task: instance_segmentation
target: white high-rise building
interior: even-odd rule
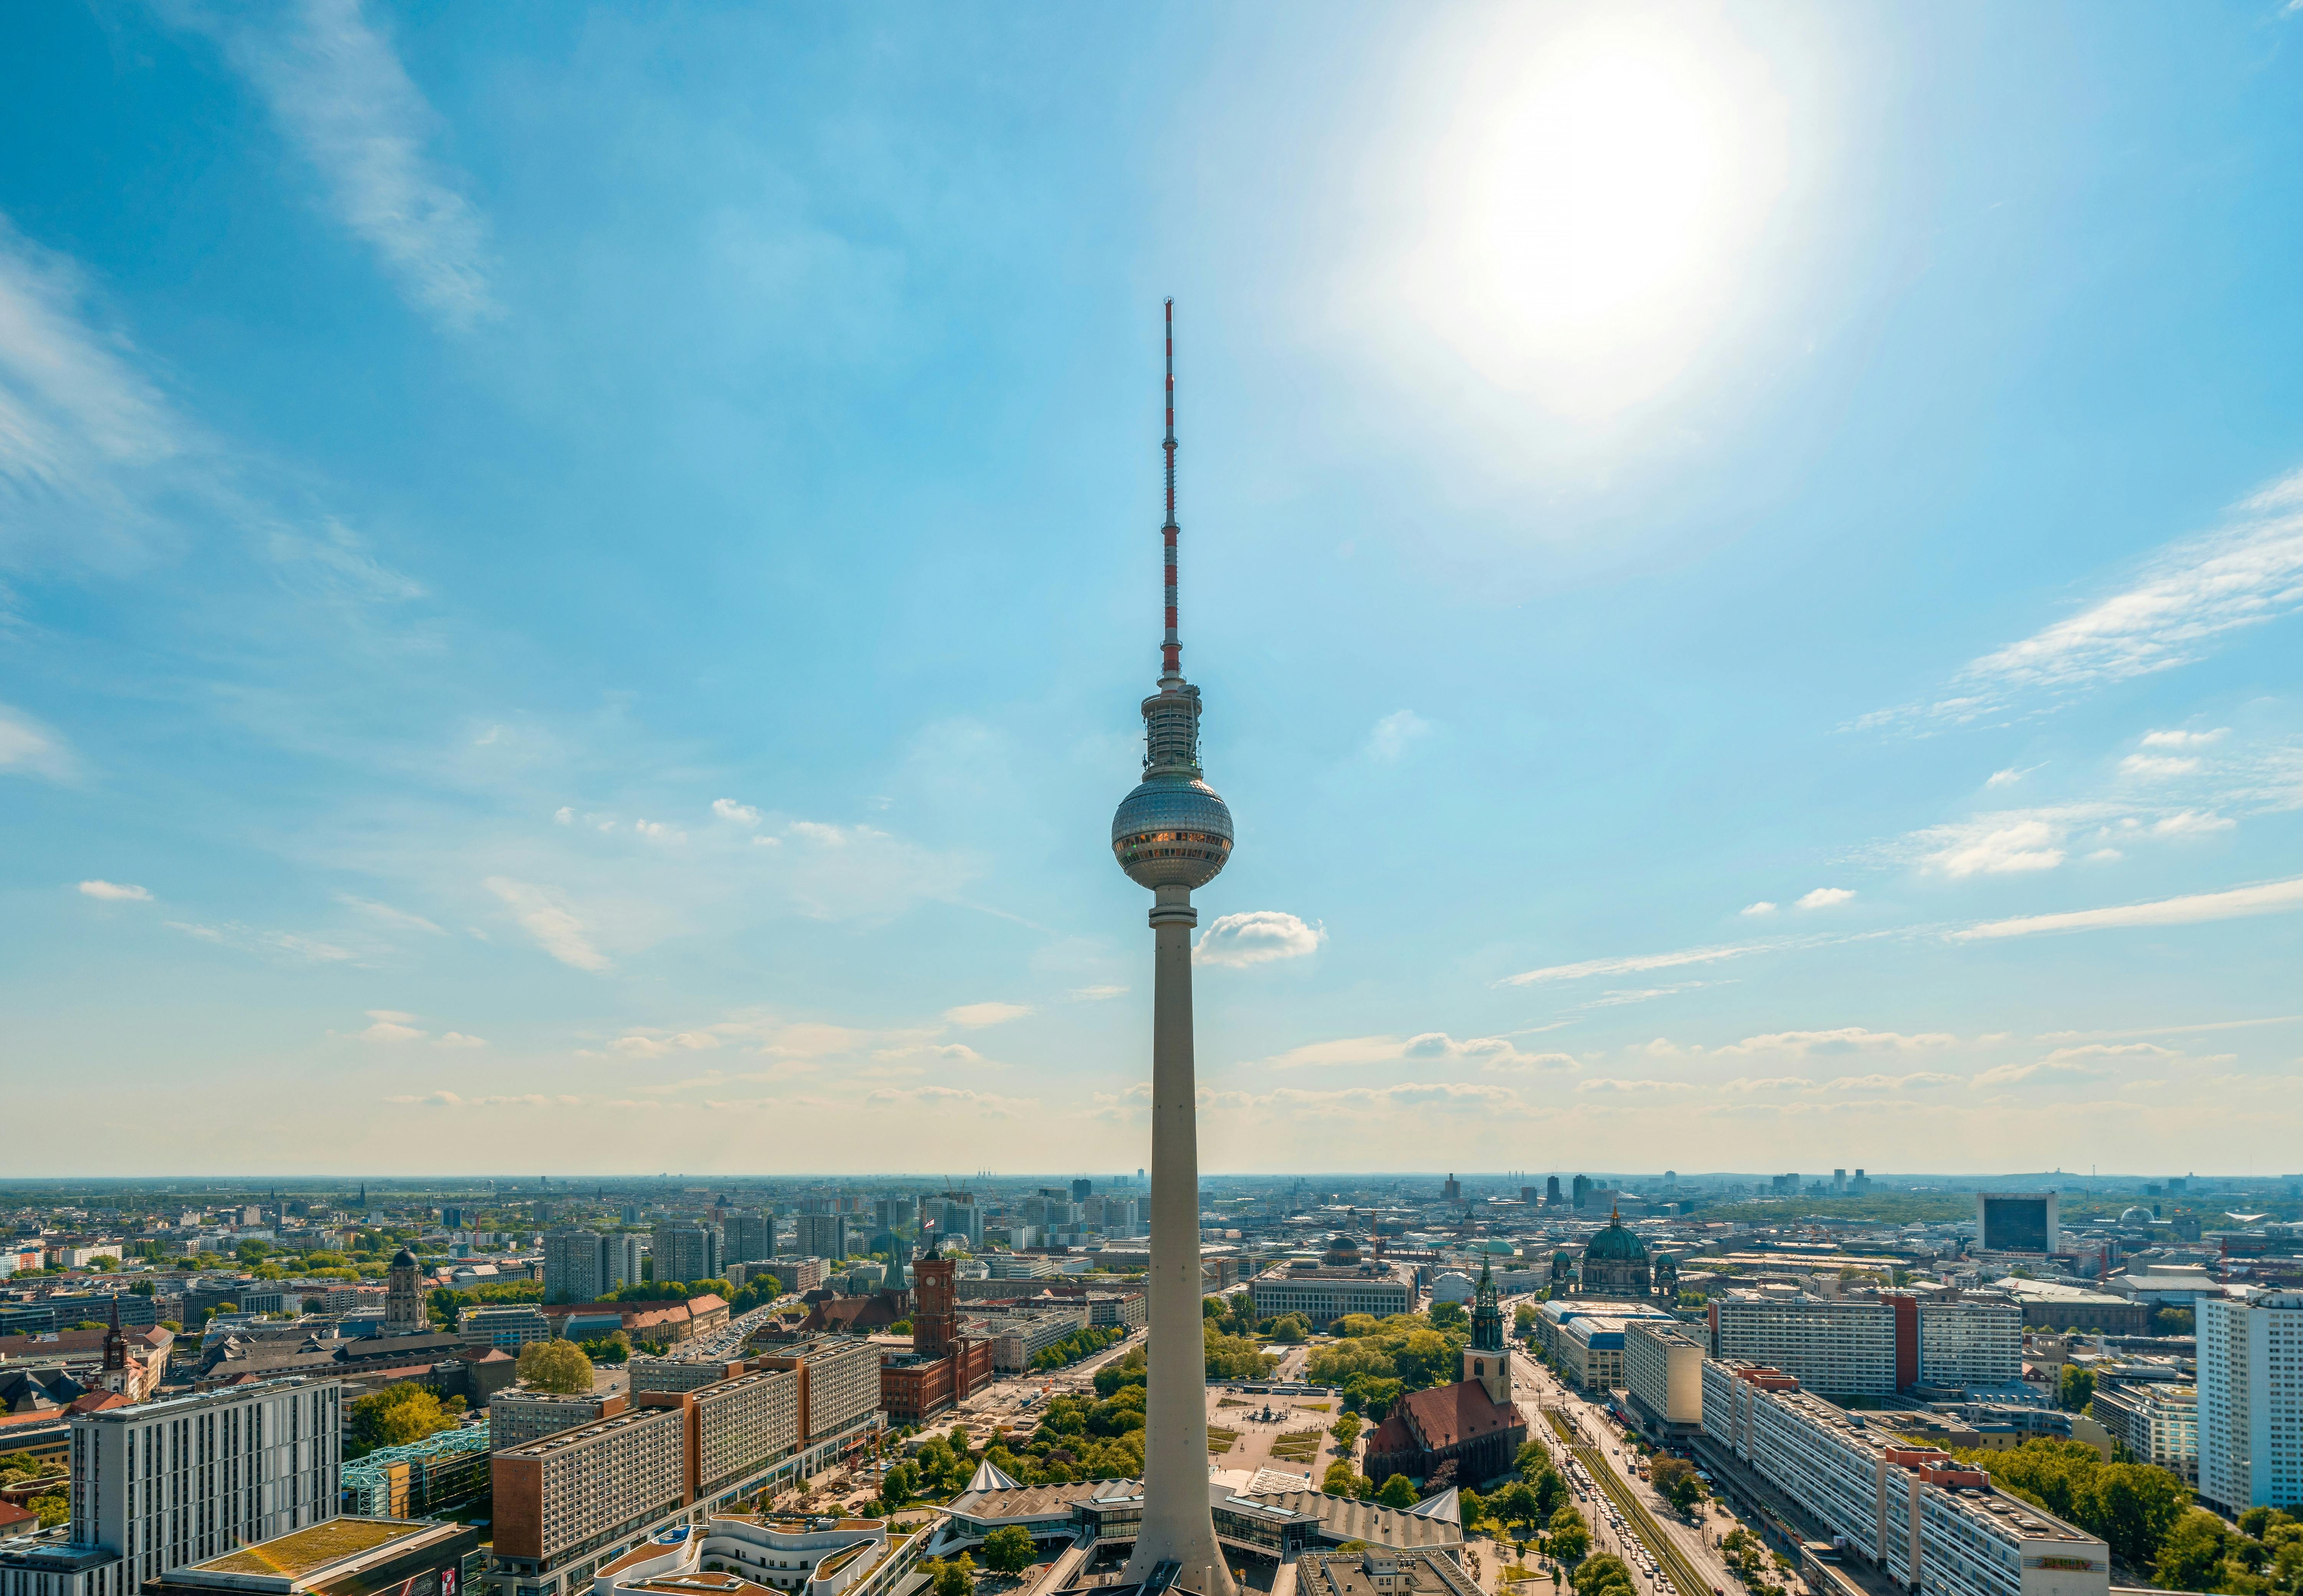
[[[147,1582],[173,1569],[336,1516],[341,1491],[341,1389],[335,1382],[283,1379],[164,1401],[99,1411],[72,1419],[70,1454],[70,1541],[0,1552],[0,1588],[13,1596],[133,1596]]]
[[[2240,1298],[2202,1296],[2195,1302],[2198,1373],[2198,1495],[2231,1516],[2255,1506],[2284,1507],[2303,1499],[2303,1290],[2252,1289]]]

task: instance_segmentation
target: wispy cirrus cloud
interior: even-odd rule
[[[1656,953],[1597,959],[1536,969],[1503,978],[1496,985],[1525,986],[1578,980],[1601,976],[1630,975],[1712,963],[1818,945],[1844,938],[1818,935],[1696,947]]]
[[[0,773],[42,777],[60,783],[76,777],[78,763],[62,735],[23,711],[0,702]],[[4,395],[0,395],[0,433],[4,433],[10,418],[6,416]],[[0,479],[5,475],[5,436],[0,436]]]
[[[2209,534],[2176,541],[2142,562],[2124,586],[2077,613],[1970,663],[1954,680],[1949,695],[1936,701],[1872,712],[1852,724],[1857,728],[1893,727],[1938,728],[1994,718],[2015,711],[2027,700],[2048,703],[2103,685],[2193,663],[2206,657],[2233,632],[2279,619],[2303,607],[2303,469],[2232,506],[2223,527]]]
[[[946,1022],[966,1029],[979,1029],[1006,1022],[1028,1016],[1033,1012],[1031,1006],[996,1001],[991,1001],[957,1006],[944,1011],[941,1017]]]
[[[2209,893],[2197,894],[2124,905],[2012,918],[1979,923],[1947,933],[1951,940],[1961,942],[2054,933],[2129,928],[2178,926],[2303,909],[2303,877]]]
[[[147,888],[137,885],[115,883],[101,879],[90,879],[79,882],[77,890],[83,895],[103,901],[123,902],[152,902],[152,895]]]
[[[390,40],[365,20],[359,0],[302,0],[261,16],[174,0],[167,14],[215,39],[230,64],[257,88],[284,132],[319,175],[333,217],[375,252],[406,298],[441,323],[459,331],[500,314],[490,286],[486,221],[465,194],[468,181],[436,154],[444,124],[408,74]]]
[[[1387,763],[1396,762],[1417,743],[1428,736],[1432,729],[1430,724],[1412,711],[1404,709],[1381,718],[1371,729],[1365,745],[1367,757]]]
[[[547,888],[501,877],[490,877],[483,884],[550,955],[570,967],[597,973],[610,968],[610,961],[594,944],[591,931],[561,895]]]

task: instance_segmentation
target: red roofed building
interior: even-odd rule
[[[1463,1381],[1403,1396],[1369,1437],[1364,1471],[1379,1483],[1396,1473],[1423,1483],[1426,1491],[1445,1484],[1476,1485],[1511,1472],[1526,1437],[1526,1421],[1514,1402],[1508,1354],[1504,1346],[1497,1290],[1484,1264],[1476,1298],[1472,1341],[1463,1353]]]

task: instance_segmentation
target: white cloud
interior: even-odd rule
[[[1958,1038],[1950,1033],[1905,1033],[1873,1031],[1862,1027],[1844,1027],[1831,1029],[1787,1031],[1758,1035],[1712,1050],[1715,1055],[1742,1057],[1772,1054],[1802,1061],[1810,1057],[1866,1054],[1909,1054],[1955,1046]]]
[[[1986,788],[1994,788],[2018,784],[2038,767],[2035,766],[2025,769],[2008,768],[1994,772],[1985,782]]]
[[[1595,976],[1627,975],[1732,960],[1749,956],[1820,945],[1833,939],[1822,937],[1777,938],[1762,942],[1713,945],[1652,954],[1599,959],[1531,970],[1502,979],[1497,985],[1520,986],[1582,979]]]
[[[2002,1065],[1976,1074],[1970,1084],[1978,1088],[2014,1084],[2043,1077],[2099,1078],[2111,1074],[2118,1061],[2147,1058],[2155,1060],[2180,1058],[2183,1055],[2166,1048],[2146,1043],[2114,1045],[2099,1044],[2058,1048],[2041,1059],[2027,1063]]]
[[[55,781],[68,781],[76,774],[76,762],[60,735],[23,712],[0,703],[0,772],[41,776]],[[11,421],[4,389],[0,389],[0,491],[9,487],[6,428]],[[0,315],[7,309],[4,298],[0,297]]]
[[[1303,1045],[1261,1061],[1271,1069],[1335,1068],[1409,1062],[1422,1063],[1475,1063],[1490,1073],[1543,1072],[1579,1068],[1576,1061],[1566,1054],[1530,1054],[1520,1049],[1508,1037],[1473,1037],[1459,1040],[1444,1032],[1425,1032],[1405,1037],[1395,1035],[1370,1035]]]
[[[1068,996],[1078,1001],[1107,1001],[1125,995],[1131,989],[1126,986],[1113,985],[1099,985],[1072,989]]]
[[[1009,1119],[1025,1116],[1040,1109],[1040,1101],[937,1085],[906,1088],[882,1087],[865,1094],[865,1103],[884,1105],[906,1104],[925,1105],[942,1110],[971,1110],[984,1119]]]
[[[2164,778],[2189,774],[2198,770],[2201,762],[2197,759],[2137,754],[2127,755],[2122,761],[2120,769],[2123,774],[2151,778]]]
[[[1793,1076],[1776,1076],[1759,1078],[1739,1077],[1721,1083],[1717,1089],[1721,1092],[1744,1094],[1811,1089],[1816,1083],[1809,1078]]]
[[[375,1009],[365,1012],[372,1024],[354,1034],[358,1039],[381,1043],[393,1043],[423,1040],[429,1032],[412,1025],[418,1016],[407,1012]]]
[[[2105,846],[2096,850],[2085,856],[2089,862],[2105,863],[2119,861],[2126,856],[2118,848]]]
[[[674,1052],[713,1049],[721,1046],[721,1038],[709,1030],[696,1030],[676,1033],[634,1030],[608,1044],[611,1051],[626,1056],[646,1058],[661,1057]]]
[[[108,901],[152,902],[152,895],[142,886],[114,883],[99,878],[79,882],[78,892],[89,897]]]
[[[1917,723],[1962,724],[2006,712],[2025,694],[2061,696],[2198,661],[2231,631],[2271,622],[2303,606],[2303,497],[2293,489],[2299,472],[2240,502],[2224,530],[2170,543],[2143,564],[2125,588],[2027,638],[1974,660],[1958,677],[1952,695],[1934,703],[1873,713],[1856,722],[1859,727]]]
[[[1430,734],[1430,725],[1410,710],[1403,709],[1383,718],[1374,724],[1367,740],[1366,751],[1370,757],[1388,762],[1399,760],[1413,743]]]
[[[757,827],[763,819],[762,813],[759,810],[730,798],[714,799],[711,806],[712,811],[720,818],[738,822],[747,827]]]
[[[924,898],[947,898],[982,871],[974,856],[931,852],[873,827],[860,824],[849,827],[798,819],[786,827],[786,839],[800,845],[780,851],[772,867],[781,872],[802,914],[822,920],[874,920],[897,914]]]
[[[2128,905],[2015,918],[1981,923],[1950,933],[1952,941],[1994,939],[2045,933],[2141,927],[2160,927],[2198,923],[2303,908],[2303,877],[2214,893],[2192,895]]]
[[[212,13],[179,5],[176,17],[215,36],[232,65],[257,87],[283,127],[319,173],[336,219],[375,250],[406,298],[451,328],[462,329],[498,313],[488,287],[485,220],[464,196],[460,176],[426,155],[441,120],[407,74],[388,40],[364,22],[359,0],[303,0],[262,19],[228,8]]]
[[[2228,727],[2202,731],[2192,731],[2178,729],[2151,731],[2142,737],[2141,745],[2147,748],[2179,748],[2206,746],[2219,741],[2228,734]]]
[[[1818,887],[1809,892],[1797,900],[1796,907],[1805,910],[1832,907],[1852,901],[1857,895],[1853,890],[1833,887]]]
[[[2160,819],[2150,827],[2155,836],[2179,836],[2206,835],[2235,828],[2237,821],[2216,813],[2185,810]]]
[[[1235,968],[1304,956],[1314,953],[1326,938],[1324,929],[1309,924],[1292,913],[1275,911],[1259,911],[1220,916],[1203,930],[1193,951],[1194,962]]]
[[[608,969],[611,962],[592,944],[586,927],[557,895],[551,890],[501,877],[491,877],[484,883],[548,953],[563,963],[594,972]]]
[[[1825,1082],[1819,1089],[1825,1091],[1860,1090],[1877,1090],[1895,1091],[1958,1083],[1962,1078],[1947,1072],[1922,1071],[1899,1075],[1881,1073],[1841,1077]]]
[[[1940,839],[1942,845],[1921,858],[1922,868],[1936,870],[1955,879],[1979,874],[2019,873],[2054,869],[2065,861],[2062,826],[2037,818],[1987,817],[1963,826],[1938,827],[1921,836]]]
[[[553,818],[555,823],[564,826],[573,825],[575,819],[574,812],[570,807],[563,805],[554,811]]]
[[[644,819],[636,819],[633,827],[636,833],[654,842],[676,844],[686,840],[686,833],[674,825]]]
[[[1777,911],[1778,906],[1775,902],[1761,900],[1750,903],[1739,911],[1744,917],[1762,917],[1771,915]]]
[[[350,950],[325,942],[283,931],[263,930],[233,920],[213,925],[166,920],[165,926],[198,940],[247,951],[283,954],[310,962],[350,962],[356,956]]]
[[[471,1049],[486,1047],[489,1044],[485,1038],[449,1030],[438,1037],[438,1045],[443,1048],[459,1049]]]
[[[942,1019],[949,1023],[969,1029],[983,1028],[1027,1016],[1033,1012],[1029,1006],[993,1001],[956,1006],[943,1012]]]
[[[336,901],[393,928],[418,931],[435,936],[448,935],[441,927],[426,918],[380,902],[363,899],[345,894],[337,894]]]
[[[1591,1094],[1661,1095],[1692,1091],[1698,1089],[1692,1083],[1664,1079],[1591,1079],[1577,1083],[1577,1092]]]

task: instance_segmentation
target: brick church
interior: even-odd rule
[[[1472,1317],[1472,1336],[1463,1355],[1461,1381],[1403,1396],[1368,1439],[1364,1473],[1379,1483],[1396,1473],[1419,1482],[1426,1493],[1455,1486],[1475,1486],[1511,1472],[1526,1437],[1526,1422],[1513,1400],[1512,1379],[1497,1289],[1489,1268],[1483,1263]]]

